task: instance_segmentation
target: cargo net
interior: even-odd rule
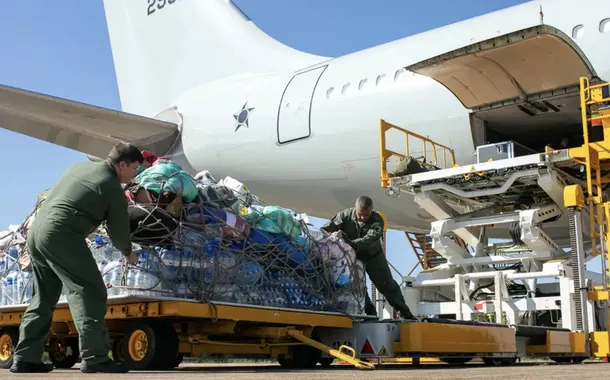
[[[229,177],[217,183],[209,174],[193,178],[178,170],[176,174],[158,174],[145,180],[141,174],[126,190],[134,197],[129,206],[132,242],[140,260],[135,267],[127,266],[120,253],[114,249],[104,229],[99,229],[96,236],[90,240],[90,246],[108,288],[109,296],[129,295],[159,298],[163,297],[189,299],[207,303],[222,302],[257,306],[337,312],[353,315],[363,315],[366,288],[364,266],[355,257],[355,250],[336,234],[329,234],[306,223],[306,217],[287,209],[263,203],[239,182]],[[196,195],[191,199],[180,195],[188,192],[183,188],[192,180],[196,188]],[[183,177],[178,181],[172,181],[172,176]]]
[[[185,173],[180,167],[170,161],[147,168],[126,187],[131,228],[132,247],[139,257],[137,265],[127,265],[124,257],[113,245],[103,224],[86,239],[107,287],[109,298],[125,296],[180,299],[209,303],[222,302],[246,305],[344,313],[350,315],[363,315],[366,288],[364,266],[355,257],[355,250],[337,235],[327,233],[306,223],[307,217],[287,209],[263,203],[241,183],[229,177],[217,182],[207,172],[194,178]],[[0,234],[0,304],[4,306],[27,304],[33,295],[33,278],[26,242],[27,233],[45,197],[46,192],[40,194],[35,208],[22,224]],[[66,301],[67,291],[64,287],[59,302]]]

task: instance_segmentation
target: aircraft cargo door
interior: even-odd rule
[[[278,142],[282,144],[309,137],[311,135],[310,118],[312,100],[315,89],[319,79],[327,66],[324,66],[295,74],[289,82],[282,96],[278,113]]]

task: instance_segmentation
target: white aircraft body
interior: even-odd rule
[[[429,232],[431,218],[408,195],[389,199],[380,185],[379,120],[384,120],[453,148],[459,165],[472,163],[475,147],[483,143],[514,140],[540,150],[548,142],[568,133],[581,134],[578,93],[567,90],[578,85],[579,76],[610,78],[610,2],[606,0],[543,0],[533,1],[336,58],[316,56],[287,47],[262,32],[230,0],[104,0],[105,10],[123,112],[113,111],[0,85],[0,127],[73,149],[95,157],[104,157],[116,141],[125,140],[173,159],[191,173],[207,169],[218,179],[228,175],[245,183],[263,201],[326,219],[352,204],[359,195],[373,196],[376,209],[385,211],[391,229]],[[389,137],[389,145],[404,146],[403,136]],[[496,49],[478,43],[495,39]]]

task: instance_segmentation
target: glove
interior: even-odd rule
[[[345,237],[345,233],[341,230],[335,232],[334,233],[333,231],[332,236],[336,237],[341,238]]]

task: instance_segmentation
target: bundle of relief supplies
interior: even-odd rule
[[[307,216],[288,209],[264,203],[237,180],[229,176],[217,182],[207,170],[192,177],[177,164],[167,159],[157,159],[153,165],[139,173],[124,189],[129,202],[133,249],[140,256],[137,265],[130,266],[112,245],[103,225],[89,237],[88,242],[108,289],[109,299],[124,297],[187,299],[200,302],[229,303],[266,307],[338,312],[354,315],[363,314],[366,287],[364,266],[355,257],[354,249],[340,238],[308,224]],[[4,248],[0,246],[3,305],[26,303],[31,295],[31,284],[26,281],[31,277],[24,238],[29,220],[10,234],[11,240]]]

